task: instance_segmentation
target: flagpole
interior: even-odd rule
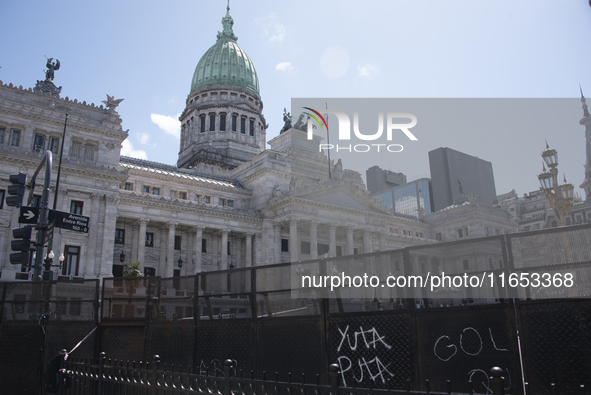
[[[328,154],[328,171],[329,179],[331,179],[331,167],[330,152],[330,148],[327,148]],[[330,145],[330,140],[328,126],[328,114],[326,113],[324,114],[327,125],[327,144]],[[327,102],[325,102],[325,109],[327,109]]]

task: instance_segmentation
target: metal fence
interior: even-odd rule
[[[138,279],[104,278],[99,298],[98,282],[34,283],[1,283],[0,388],[20,389],[25,381],[31,389],[38,385],[40,369],[34,361],[41,348],[47,360],[62,348],[69,350],[98,323],[99,328],[72,356],[95,359],[101,351],[115,360],[146,361],[159,354],[162,363],[194,367],[194,372],[221,371],[224,359],[231,358],[237,370],[252,371],[256,380],[262,380],[264,372],[299,372],[328,383],[330,363],[338,363],[343,386],[371,387],[378,389],[410,387],[418,391],[447,391],[449,379],[456,392],[490,393],[489,367],[498,366],[504,369],[508,393],[522,393],[527,386],[536,394],[551,393],[553,382],[565,393],[580,392],[580,385],[588,385],[591,368],[591,302],[589,298],[589,268],[591,264],[591,225],[563,228],[430,245],[353,256],[204,273],[194,276],[169,278],[149,277]],[[327,275],[339,270],[352,270],[369,269],[378,277],[442,273],[499,279],[505,275],[506,287],[465,289],[451,286],[432,290],[427,287],[393,289],[379,286],[359,292],[343,287],[332,290],[293,291],[292,276],[317,273]],[[577,287],[508,287],[509,276],[530,278],[535,271],[573,274]],[[38,321],[40,311],[46,315],[43,334]]]
[[[403,389],[394,389],[389,381],[386,389],[361,388],[356,386],[346,387],[342,381],[339,364],[328,365],[329,379],[327,384],[321,384],[318,374],[311,380],[304,375],[295,377],[290,373],[284,374],[281,381],[278,373],[268,375],[264,373],[261,379],[256,379],[253,371],[247,372],[235,368],[233,360],[227,359],[219,369],[204,372],[191,366],[187,367],[161,364],[159,355],[152,356],[151,362],[143,363],[107,359],[103,352],[96,361],[78,359],[61,361],[60,369],[55,372],[57,385],[52,389],[63,395],[101,395],[105,394],[114,395],[124,394],[153,395],[163,394],[180,395],[199,393],[226,395],[275,395],[286,394],[309,395],[337,395],[341,394],[353,395],[362,394],[366,395],[409,394],[452,394],[453,389],[451,381],[447,380],[447,388],[445,392],[431,391],[428,379],[425,391],[415,391],[411,389],[409,381]],[[505,395],[505,378],[501,368],[491,368],[488,388],[491,395]]]

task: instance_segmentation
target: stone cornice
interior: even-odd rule
[[[195,214],[213,216],[220,218],[234,219],[244,221],[262,223],[263,219],[257,212],[230,208],[223,208],[218,206],[202,204],[187,200],[171,199],[163,197],[158,198],[153,195],[149,195],[132,193],[120,193],[119,198],[119,205],[128,204],[136,206],[156,208],[178,212],[187,212]]]

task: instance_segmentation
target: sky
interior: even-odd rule
[[[248,53],[257,70],[264,107],[263,112],[268,124],[267,141],[278,135],[283,125],[283,107],[290,108],[291,98],[579,98],[579,84],[591,99],[591,8],[587,0],[448,0],[324,1],[231,0],[230,6],[239,45]],[[129,134],[121,153],[167,164],[176,164],[180,132],[178,117],[184,108],[196,64],[208,48],[214,44],[226,6],[226,0],[116,1],[4,1],[0,2],[3,32],[0,36],[0,81],[27,88],[44,78],[45,56],[60,59],[61,69],[55,72],[54,84],[63,87],[61,96],[99,105],[108,95],[125,99],[117,109]],[[536,175],[541,171],[541,154],[546,141],[559,152],[559,169],[584,197],[579,187],[584,178],[585,151],[584,128],[578,123],[582,116],[581,101],[571,101],[576,108],[554,114],[540,110],[539,117],[554,117],[552,124],[563,125],[543,132],[534,126],[496,136],[475,124],[468,138],[453,136],[443,145],[492,162],[498,194],[515,189],[520,195],[540,188]],[[429,173],[428,152],[433,146],[425,136],[412,156],[376,156],[376,165],[406,174],[410,178]],[[364,174],[366,167],[346,162],[344,166]]]

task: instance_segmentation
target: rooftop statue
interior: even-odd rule
[[[59,70],[60,66],[60,62],[57,58],[55,62],[52,62],[53,58],[48,58],[47,61],[46,65],[47,69],[46,74],[46,81],[53,81],[54,77],[54,71]]]
[[[111,96],[107,94],[107,99],[106,101],[102,101],[102,103],[104,103],[109,110],[115,110],[123,99],[114,99],[114,96]]]
[[[45,80],[41,81],[37,80],[34,90],[35,92],[44,94],[59,95],[62,87],[56,87],[53,82],[54,76],[54,71],[59,70],[60,66],[60,62],[57,58],[55,62],[53,62],[53,58],[47,58],[47,62],[46,65],[47,69],[45,72]]]
[[[292,118],[290,112],[287,112],[286,108],[284,108],[284,112],[283,117],[284,125],[280,132],[280,134],[281,134],[292,128],[292,122],[291,124]]]

